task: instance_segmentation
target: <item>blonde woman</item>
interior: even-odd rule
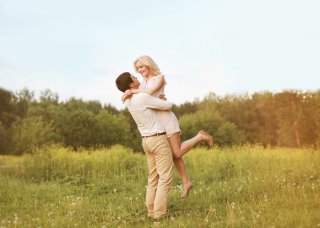
[[[181,143],[179,122],[173,112],[169,111],[164,111],[158,110],[157,114],[164,128],[173,153],[174,163],[182,180],[183,185],[183,189],[181,193],[181,198],[187,197],[193,185],[188,176],[186,171],[186,167],[184,162],[182,156],[192,149],[195,145],[202,141],[206,142],[210,148],[213,146],[213,137],[203,130],[199,131],[194,137]],[[164,93],[165,79],[156,63],[155,63],[151,57],[145,55],[138,58],[134,61],[134,68],[143,78],[143,79],[138,90],[130,90],[126,91],[122,98],[124,100],[131,96],[134,93],[145,92],[155,97],[164,98]]]

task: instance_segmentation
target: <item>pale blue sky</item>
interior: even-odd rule
[[[57,0],[53,1],[39,0],[0,0],[0,87],[16,92],[25,87],[37,93],[48,88],[57,93],[62,101],[72,97],[81,98],[85,100],[98,100],[105,104],[110,104],[120,109],[124,107],[120,101],[121,93],[116,89],[114,81],[117,75],[125,71],[134,72],[132,63],[135,58],[144,54],[150,55],[158,64],[167,81],[166,94],[169,100],[177,104],[197,98],[202,99],[211,91],[219,95],[259,92],[267,90],[277,92],[287,89],[312,90],[320,89],[320,0],[276,0],[260,1],[256,0],[228,1],[200,0],[153,1],[141,0],[132,1],[128,0],[94,0],[90,1],[72,0]]]

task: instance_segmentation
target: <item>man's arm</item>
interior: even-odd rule
[[[152,96],[146,93],[143,93],[142,91],[141,96],[143,96],[143,105],[146,107],[154,109],[163,110],[170,110],[172,107],[172,103],[158,98]]]

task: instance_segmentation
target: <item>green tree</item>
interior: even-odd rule
[[[320,123],[320,106],[319,93],[312,93],[308,91],[306,92],[298,92],[297,94],[299,102],[300,110],[299,120],[297,122],[297,130],[298,128],[300,134],[299,135],[300,137],[301,145],[310,146],[315,144],[319,138],[320,129],[319,131]]]
[[[179,118],[184,115],[189,113],[193,113],[197,111],[197,103],[195,102],[186,102],[178,106],[173,104],[172,111],[176,116],[178,118]]]
[[[58,104],[59,100],[59,98],[58,94],[53,92],[49,89],[47,89],[43,91],[40,94],[40,103],[51,103]]]
[[[4,89],[0,88],[0,122],[7,128],[9,128],[14,121],[15,121],[17,117],[15,113],[15,108],[14,103],[15,97],[13,93]]]
[[[64,137],[64,141],[67,146],[71,146],[76,149],[80,147],[87,147],[94,146],[95,138],[94,139],[95,133],[96,120],[93,113],[86,110],[75,110],[69,113],[64,119],[64,123],[62,127],[61,131]]]
[[[27,116],[30,117],[41,117],[45,122],[52,123],[52,124],[54,128],[54,141],[58,143],[62,143],[62,145],[65,141],[64,136],[62,130],[65,126],[66,122],[66,119],[69,114],[63,105],[56,104],[45,101],[46,102],[35,103],[31,104],[28,110]]]
[[[319,148],[320,146],[320,90],[316,92],[312,98],[312,99],[310,102],[311,107],[315,107],[313,109],[313,115],[315,131],[315,138],[316,138],[314,142],[315,146]]]
[[[303,114],[300,99],[298,93],[294,91],[285,91],[275,95],[276,106],[277,110],[277,118],[279,125],[277,133],[278,137],[278,145],[292,147],[301,147],[301,132],[299,127],[301,126],[301,118]]]
[[[10,149],[11,141],[10,133],[8,129],[0,122],[0,154],[5,154],[9,153]]]
[[[245,135],[246,140],[251,143],[256,143],[259,136],[258,130],[261,125],[261,119],[258,113],[254,103],[251,98],[248,94],[243,94],[236,96],[234,95],[230,96],[226,96],[219,102],[218,107],[219,112],[221,112],[222,116],[227,120],[235,124]]]
[[[96,115],[102,110],[102,106],[100,102],[98,101],[88,101],[86,107],[87,110],[90,111]]]
[[[252,101],[254,105],[255,109],[257,113],[257,116],[260,120],[258,125],[256,125],[257,129],[254,131],[257,131],[256,141],[260,143],[265,147],[268,145],[273,146],[277,145],[277,141],[278,137],[277,132],[278,127],[277,112],[277,108],[276,110],[274,95],[270,92],[264,92],[262,93],[254,93],[252,96]]]
[[[13,154],[17,155],[21,155],[23,153],[31,151],[33,147],[37,147],[48,143],[52,143],[54,139],[54,128],[52,123],[43,121],[42,117],[26,117],[28,118],[18,120],[13,124],[12,129],[12,144],[15,146],[12,150]]]
[[[131,144],[132,140],[132,134],[130,130],[130,125],[126,118],[123,114],[115,115],[107,111],[103,110],[101,110],[99,114],[96,117],[96,144],[104,145],[108,145],[109,146],[115,144],[120,144],[128,146]]]
[[[20,91],[16,93],[17,100],[16,103],[16,109],[17,115],[21,118],[25,118],[27,115],[28,110],[30,105],[34,104],[36,102],[34,96],[34,92],[30,91],[26,88],[25,88]]]

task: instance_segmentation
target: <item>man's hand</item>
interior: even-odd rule
[[[165,94],[161,94],[160,93],[159,98],[166,101],[167,99],[165,96]]]

